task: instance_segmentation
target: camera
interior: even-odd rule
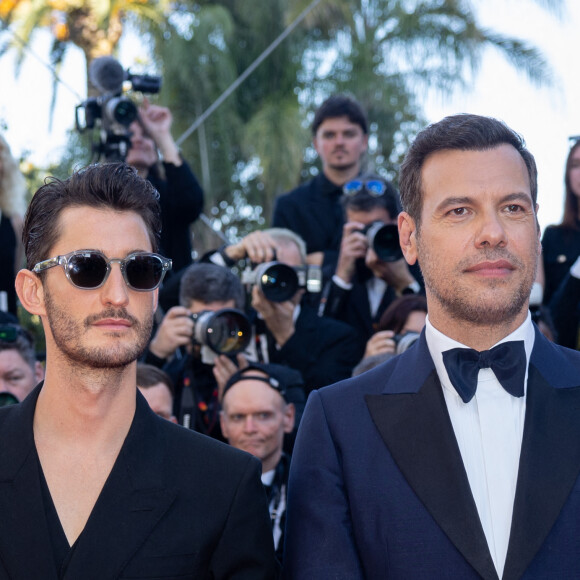
[[[98,128],[99,134],[99,141],[93,144],[93,152],[99,160],[101,156],[106,161],[125,161],[130,144],[130,137],[129,126],[138,118],[138,109],[134,102],[124,94],[124,85],[128,84],[131,90],[143,93],[158,93],[161,87],[161,77],[148,75],[137,75],[124,70],[119,62],[114,58],[106,56],[94,59],[89,68],[89,79],[98,92],[100,96],[89,98],[75,108],[75,123],[77,131],[82,133],[88,129]]]
[[[373,248],[380,260],[387,262],[392,262],[401,259],[403,255],[400,245],[397,225],[393,224],[386,224],[380,221],[374,221],[363,229],[361,233],[366,235],[369,247]]]
[[[255,268],[249,267],[242,272],[241,280],[243,284],[252,285],[257,285],[267,299],[273,302],[283,302],[291,299],[299,289],[303,288],[312,293],[321,293],[322,279],[321,267],[312,265],[295,267],[276,261],[258,264]]]
[[[420,337],[420,333],[409,331],[404,333],[396,335],[392,338],[395,342],[396,346],[396,354],[400,354],[404,352],[410,348]]]
[[[245,350],[249,345],[251,338],[251,323],[242,311],[231,308],[225,308],[217,311],[206,310],[198,313],[194,313],[189,316],[194,321],[193,340],[195,344],[201,345],[202,361],[206,364],[213,364],[217,355],[221,354],[234,355]]]

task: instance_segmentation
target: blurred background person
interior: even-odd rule
[[[137,387],[155,413],[163,418],[177,424],[177,419],[173,414],[174,392],[174,386],[169,376],[162,370],[152,365],[148,365],[143,363],[137,363]]]
[[[284,437],[295,430],[295,418],[296,410],[289,391],[300,387],[302,380],[298,372],[280,365],[252,363],[247,367],[238,371],[229,379],[224,388],[220,418],[222,431],[230,445],[252,454],[262,461],[262,482],[266,490],[277,557],[282,563],[283,547],[283,533],[285,525],[286,498],[290,461],[290,456],[284,452]]]
[[[420,334],[425,324],[427,313],[427,304],[425,296],[421,294],[401,296],[392,302],[382,315],[378,325],[378,330],[367,342],[364,358],[385,353],[396,353],[398,341],[408,333]]]
[[[422,289],[419,281],[420,273],[416,267],[410,268],[404,259],[400,250],[396,221],[401,208],[398,192],[391,183],[374,174],[366,174],[345,183],[342,201],[346,222],[344,226],[337,266],[332,279],[327,282],[323,291],[319,312],[325,317],[329,317],[345,322],[356,330],[358,340],[354,346],[358,361],[364,355],[366,341],[376,332],[378,323],[383,313],[396,298],[402,295],[421,293]],[[383,237],[378,232],[374,237],[374,243],[369,243],[370,227],[374,229],[389,225],[391,233]],[[385,251],[379,250],[378,245]]]
[[[548,226],[544,232],[542,240],[543,266],[544,272],[544,286],[543,303],[549,305],[552,297],[580,254],[580,139],[572,145],[566,161],[564,178],[565,188],[564,215],[560,224]]]
[[[16,294],[14,285],[16,273],[24,264],[24,252],[21,240],[23,217],[26,207],[26,184],[24,179],[5,139],[0,134],[0,310],[17,314],[17,307]]]
[[[139,110],[139,118],[130,125],[131,141],[126,161],[130,165],[136,168],[140,176],[148,179],[160,193],[162,225],[161,242],[161,252],[173,261],[173,272],[176,272],[192,263],[192,248],[190,226],[199,216],[203,209],[204,196],[202,188],[187,162],[181,156],[180,151],[171,134],[172,114],[168,108],[151,104],[146,98]]]
[[[368,148],[368,131],[366,114],[359,103],[348,95],[333,95],[323,102],[316,112],[312,125],[313,145],[322,163],[322,171],[314,178],[291,191],[278,197],[273,211],[272,226],[289,229],[297,233],[306,242],[308,263],[319,265],[331,275],[335,267],[342,233],[344,218],[339,201],[342,194],[342,186],[361,172],[362,159]]]
[[[32,336],[28,331],[17,324],[4,323],[0,325],[0,393],[9,393],[19,402],[23,401],[26,397],[44,377],[44,368],[41,363],[37,361],[34,340]]]

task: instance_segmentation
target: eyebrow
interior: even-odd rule
[[[451,206],[458,207],[475,203],[478,198],[473,196],[454,196],[444,199],[436,208],[436,212],[442,211]],[[503,196],[499,201],[499,203],[514,202],[518,201],[526,203],[533,206],[534,203],[529,193],[519,192],[515,192]]]

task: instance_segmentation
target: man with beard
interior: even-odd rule
[[[343,184],[360,174],[362,158],[368,147],[368,132],[366,115],[359,102],[346,95],[333,95],[323,102],[315,114],[312,125],[313,145],[321,160],[322,172],[316,177],[276,199],[272,222],[273,227],[285,228],[295,231],[307,244],[308,263],[322,266],[325,272],[331,275],[336,264],[344,220],[342,209],[339,202]]]
[[[253,458],[156,416],[136,387],[136,360],[149,340],[159,287],[172,262],[157,254],[160,220],[157,191],[126,164],[91,165],[63,182],[53,178],[37,191],[27,212],[23,235],[28,267],[17,274],[16,288],[23,307],[43,321],[47,354],[45,379],[22,404],[0,409],[0,578],[110,579],[155,577],[204,578],[276,578],[276,566],[267,510],[260,481],[260,463]]]
[[[427,325],[414,347],[365,374],[310,394],[299,431],[290,475],[285,558],[286,578],[373,578],[408,579],[456,578],[513,579],[580,577],[580,388],[580,354],[549,343],[531,321],[528,305],[540,249],[537,215],[537,173],[535,163],[520,137],[499,120],[473,115],[456,115],[428,127],[417,136],[402,165],[399,184],[404,211],[398,217],[401,245],[408,264],[421,263],[428,305]]]

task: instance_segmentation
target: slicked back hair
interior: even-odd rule
[[[233,299],[236,309],[245,310],[245,292],[242,284],[238,277],[226,267],[210,263],[197,263],[189,266],[181,279],[179,297],[181,305],[188,308],[193,300],[199,301],[205,304],[209,304],[213,302],[225,302]]]
[[[423,200],[422,181],[421,176],[422,168],[428,156],[436,152],[446,150],[477,151],[487,151],[505,144],[513,146],[521,156],[527,168],[532,199],[535,206],[537,199],[537,169],[533,155],[527,150],[523,138],[501,121],[494,118],[470,114],[461,114],[446,117],[439,122],[430,125],[420,132],[409,149],[401,166],[399,180],[399,188],[403,208],[414,220],[419,228]]]
[[[161,224],[159,194],[149,182],[139,177],[135,169],[124,163],[93,164],[73,173],[64,181],[50,176],[34,195],[27,211],[22,237],[25,249],[28,268],[32,268],[37,262],[53,257],[48,254],[59,239],[59,217],[64,209],[72,207],[87,207],[124,212],[131,211],[139,215],[146,225],[153,251],[158,252]]]

